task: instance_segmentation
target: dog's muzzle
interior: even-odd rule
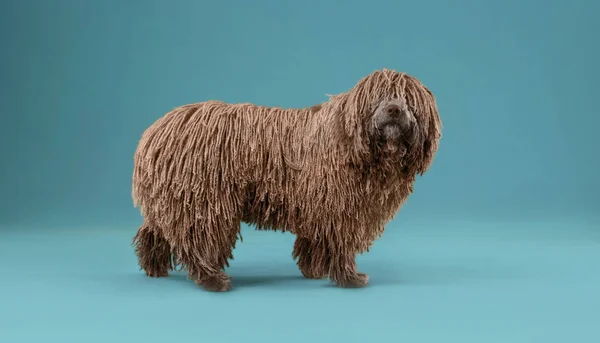
[[[374,119],[375,125],[386,138],[391,139],[397,139],[411,131],[416,122],[415,118],[403,100],[394,99],[382,102],[377,108]]]
[[[398,125],[400,129],[404,131],[410,129],[413,124],[415,120],[414,116],[408,109],[404,102],[396,100],[387,101],[381,105],[382,114],[386,115],[386,120],[387,124],[393,124]]]

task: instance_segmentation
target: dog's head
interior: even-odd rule
[[[441,124],[434,95],[418,79],[403,73],[385,69],[373,73],[362,79],[348,92],[331,99],[337,106],[343,130],[352,143],[357,156],[376,156],[395,160],[401,168],[409,173],[423,174],[429,167],[438,148],[438,144],[441,137]]]

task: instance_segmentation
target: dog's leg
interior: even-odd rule
[[[329,268],[329,254],[325,244],[312,241],[306,238],[301,237],[297,237],[294,244],[293,254],[292,255],[294,259],[298,259],[297,264],[300,270],[305,277],[311,279],[321,279],[325,277]]]
[[[331,280],[341,287],[353,288],[354,287],[363,287],[367,285],[369,280],[368,275],[358,272],[356,264],[356,252],[342,245],[332,248],[331,260],[328,275]]]
[[[188,276],[198,285],[209,291],[218,292],[225,292],[231,290],[231,279],[223,270],[224,266],[221,266],[217,263],[199,258],[192,258],[187,260],[186,264],[188,265]]]
[[[236,226],[231,222],[226,222],[223,220],[216,219],[210,223],[203,223],[199,222],[189,229],[184,235],[180,236],[176,244],[177,255],[178,259],[187,269],[189,278],[199,285],[210,291],[220,292],[229,291],[231,288],[231,282],[230,278],[223,270],[229,265],[228,260],[233,258],[232,252],[236,242],[240,226],[238,221]]]
[[[139,229],[134,238],[133,242],[140,267],[145,271],[148,276],[155,277],[164,277],[168,276],[168,271],[173,268],[172,264],[170,246],[163,236],[160,230],[145,223]]]

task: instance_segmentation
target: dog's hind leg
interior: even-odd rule
[[[168,272],[173,268],[171,256],[170,246],[159,229],[148,224],[144,223],[138,230],[138,231],[134,238],[133,242],[140,267],[145,271],[148,276],[155,277],[164,277],[168,276]]]
[[[177,258],[181,263],[187,269],[189,278],[199,285],[210,291],[223,292],[231,289],[231,281],[229,276],[225,273],[224,269],[229,266],[228,260],[234,258],[232,253],[239,233],[240,225],[233,222],[226,223],[225,221],[216,219],[211,224],[203,223],[198,223],[192,226],[175,247],[177,250]]]

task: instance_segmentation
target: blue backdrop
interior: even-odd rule
[[[69,260],[83,259],[81,270],[92,273],[86,253],[102,256],[112,249],[122,251],[107,261],[98,256],[96,268],[110,274],[109,264],[125,266],[118,272],[135,274],[124,282],[134,289],[158,282],[140,277],[128,243],[141,220],[131,201],[132,156],[141,134],[150,124],[175,106],[212,99],[288,107],[304,107],[326,100],[325,94],[344,92],[374,69],[389,68],[415,75],[435,93],[444,127],[440,149],[431,170],[416,182],[415,193],[390,228],[402,243],[418,236],[424,256],[435,256],[430,238],[457,232],[482,237],[513,231],[517,238],[529,231],[556,233],[562,242],[576,236],[588,249],[597,248],[600,182],[598,176],[600,147],[595,136],[600,120],[596,104],[599,88],[598,4],[592,1],[522,0],[485,1],[463,0],[385,1],[183,1],[130,0],[126,1],[8,0],[0,3],[1,74],[0,169],[0,229],[4,276],[24,267],[34,274],[40,264],[15,261],[33,253],[33,242],[68,245],[65,237],[111,231],[90,245],[53,260],[58,253],[47,246],[47,269]],[[499,334],[510,328],[515,335],[503,342],[524,342],[555,322],[543,321],[532,332],[521,326],[489,326]],[[403,261],[398,251],[418,253],[419,249],[383,243],[374,258]],[[562,255],[583,258],[564,265],[564,272],[599,256],[591,250],[584,256],[575,248],[565,246]],[[369,288],[370,296],[391,299],[394,292],[402,293],[402,281],[385,288]],[[0,285],[19,295],[27,278],[16,276]],[[191,286],[183,288],[189,298],[211,297],[211,307],[222,301]],[[339,299],[359,299],[353,310],[361,310],[361,293],[339,293]],[[438,222],[425,236],[419,236],[418,223]],[[296,273],[286,245],[280,253],[290,259],[280,268]],[[107,301],[81,292],[81,301],[99,305]],[[249,244],[238,253],[250,260],[259,253]],[[483,337],[467,329],[455,332],[458,338]],[[245,229],[251,240],[276,239]],[[393,272],[410,279],[404,270],[410,263],[405,261]],[[429,324],[415,322],[411,327],[415,336]],[[57,294],[80,287],[55,284]],[[482,244],[462,240],[457,251]],[[168,292],[182,291],[175,284],[159,284]],[[533,245],[524,249],[523,260],[531,259]],[[447,309],[465,306],[446,298]],[[390,312],[418,310],[405,304]],[[379,324],[379,331],[391,335],[394,329]],[[272,257],[267,255],[256,264],[267,266]],[[579,313],[598,315],[598,306]],[[498,248],[498,260],[512,254]],[[24,305],[13,299],[13,314]],[[342,332],[341,324],[329,324],[331,330]],[[45,292],[41,285],[28,295]],[[213,341],[195,332],[199,341]],[[325,289],[335,299],[338,290]],[[499,296],[492,290],[482,298]],[[456,255],[450,250],[442,260]],[[473,311],[464,318],[477,318]],[[277,283],[273,289],[288,287]]]

